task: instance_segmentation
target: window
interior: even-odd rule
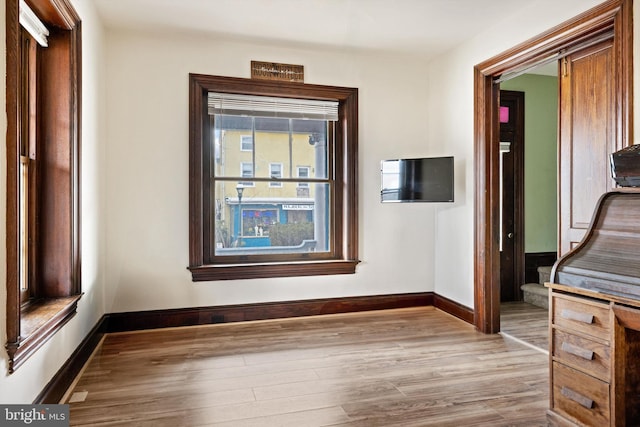
[[[240,164],[241,170],[241,174],[239,175],[243,178],[252,178],[254,175],[253,167],[253,163],[247,162],[241,162]],[[242,181],[244,182],[240,182],[237,184],[243,187],[252,187],[254,186],[254,182],[248,181]]]
[[[243,236],[264,237],[268,237],[271,226],[275,225],[279,223],[278,209],[266,209],[242,209],[242,224]]]
[[[217,150],[213,167],[208,178],[216,200],[226,200],[222,208],[228,222],[218,222],[214,230],[215,247],[211,258],[225,263],[235,257],[250,255],[256,260],[272,259],[274,255],[296,257],[314,252],[316,257],[326,257],[332,246],[330,232],[333,217],[330,212],[332,188],[335,181],[329,173],[329,161],[335,138],[335,122],[338,117],[338,102],[271,97],[262,97],[214,92],[209,92],[207,98],[209,121]],[[316,164],[314,176],[307,176],[307,181],[302,182],[297,178],[290,179],[292,165],[300,159]],[[251,132],[253,141],[251,153],[238,151],[237,141],[244,138],[243,132]],[[296,189],[301,183],[306,184],[309,191],[300,192]],[[240,176],[236,172],[235,163],[240,163]],[[237,180],[252,177],[252,182]]]
[[[253,149],[253,137],[250,135],[242,135],[241,137],[240,135],[241,141],[241,151],[252,151]]]
[[[17,32],[7,31],[7,89],[6,100],[7,122],[7,142],[6,242],[7,340],[6,347],[9,358],[9,373],[13,372],[76,313],[77,302],[81,295],[80,282],[79,214],[80,62],[81,31],[79,17],[69,3],[52,0],[31,0],[28,7],[24,1],[7,0],[6,28],[20,28]]]
[[[298,178],[300,178],[304,179],[309,178],[310,174],[310,167],[306,166],[298,166],[297,169],[297,174]],[[308,188],[309,187],[309,183],[304,181],[299,181],[298,183],[298,187],[304,188]]]
[[[19,267],[20,301],[21,305],[27,304],[35,292],[31,275],[33,270],[30,266],[30,260],[34,258],[34,246],[29,243],[35,235],[35,220],[34,216],[35,198],[37,192],[36,171],[38,164],[36,157],[37,87],[37,61],[42,49],[46,48],[47,40],[45,34],[46,28],[26,5],[21,5],[21,15],[29,14],[29,21],[34,23],[30,32],[21,24],[20,29],[21,60],[20,65],[20,98],[22,102],[20,110],[21,127],[19,131],[19,184],[18,195],[20,216],[17,224],[19,236],[18,246],[20,263]],[[32,34],[36,34],[35,25],[41,28],[42,37],[39,43]]]
[[[269,166],[269,174],[271,178],[276,179],[281,179],[282,177],[282,167],[283,167],[282,163],[271,163]],[[282,187],[282,182],[280,181],[273,181],[269,183],[270,188],[271,187]]]
[[[353,273],[357,264],[357,89],[199,75],[191,74],[190,79],[190,270],[194,281]],[[251,150],[244,150],[250,143],[242,141],[251,134]],[[295,164],[310,164],[315,166],[300,168]]]

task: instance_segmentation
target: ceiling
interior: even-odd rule
[[[534,3],[530,0],[282,0],[94,0],[106,28],[133,28],[144,31],[181,32],[202,32],[224,38],[312,48],[350,49],[419,54],[434,57],[479,34],[487,27],[487,22],[498,23]]]

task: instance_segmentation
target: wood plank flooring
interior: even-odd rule
[[[548,397],[548,359],[543,353],[501,335],[486,335],[476,332],[472,326],[432,307],[424,307],[278,320],[179,328],[107,335],[70,392],[71,397],[87,393],[85,401],[70,403],[71,426],[297,426],[544,426]]]
[[[548,354],[549,342],[548,338],[549,334],[548,325],[549,320],[548,309],[539,307],[523,302],[503,302],[501,305],[501,334],[521,340],[531,345],[540,349]]]

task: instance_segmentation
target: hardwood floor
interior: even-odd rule
[[[424,307],[289,319],[188,327],[107,335],[69,394],[72,399],[86,400],[70,403],[71,426],[303,426],[543,426],[548,405],[548,359],[543,353],[500,335],[486,335],[476,332],[472,326],[432,307]]]
[[[501,305],[501,334],[523,341],[525,343],[533,346],[548,354],[549,342],[548,338],[549,334],[548,325],[549,320],[548,309],[539,307],[523,302],[503,302]]]

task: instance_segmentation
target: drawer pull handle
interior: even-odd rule
[[[566,342],[563,342],[561,346],[561,350],[565,352],[587,360],[594,360],[594,352],[590,350],[580,347],[574,345]]]
[[[565,386],[561,390],[561,394],[565,397],[575,402],[588,409],[593,409],[593,400],[586,397],[576,392]]]
[[[592,324],[595,317],[591,314],[586,313],[582,313],[567,309],[563,309],[561,313],[561,317],[565,319],[572,320],[587,324]]]

